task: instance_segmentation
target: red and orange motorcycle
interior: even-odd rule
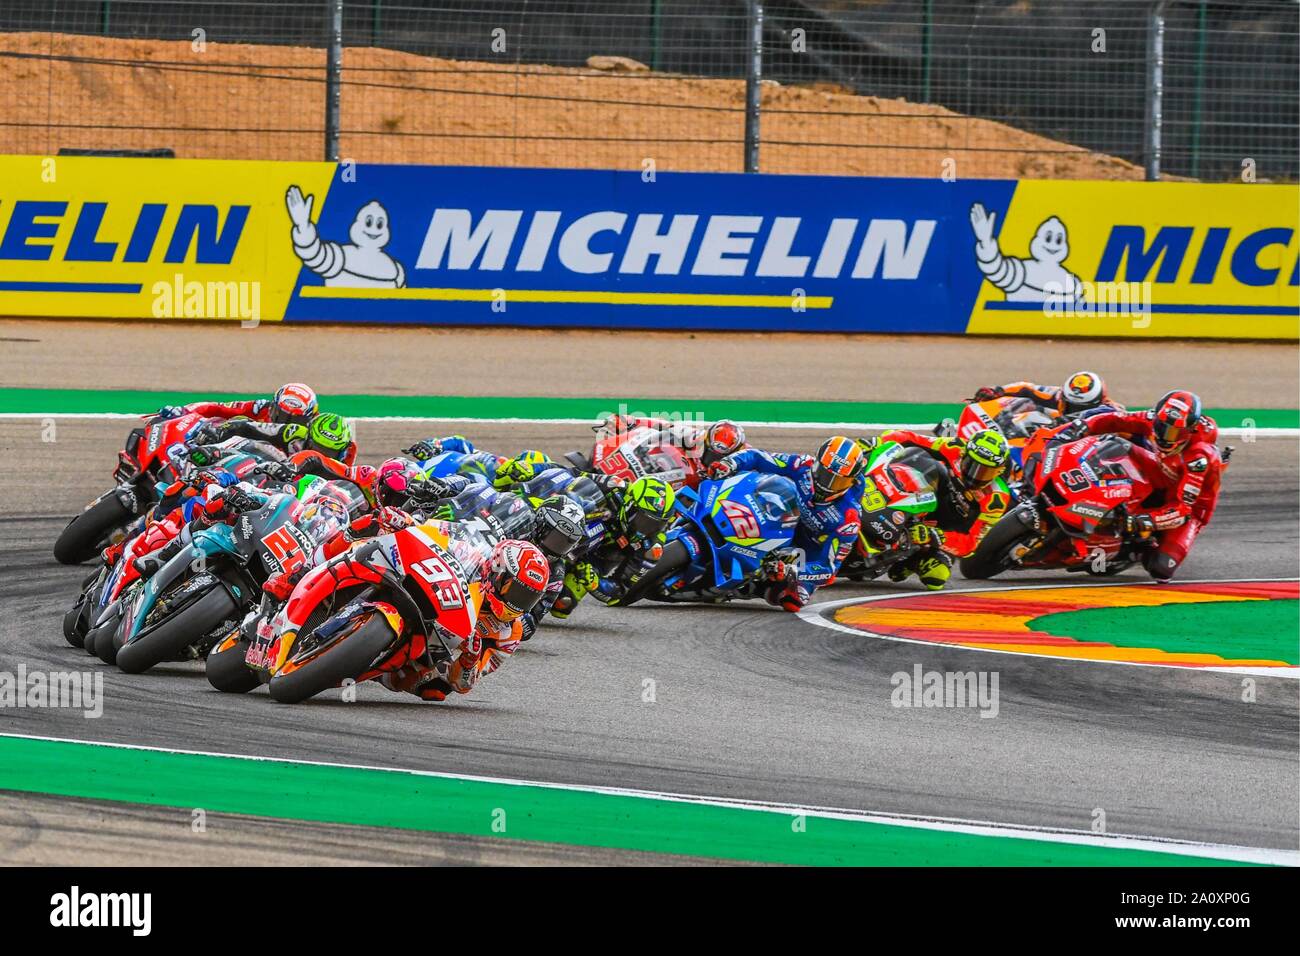
[[[214,647],[206,662],[208,681],[219,690],[244,693],[265,682],[272,697],[281,703],[298,703],[346,681],[371,681],[418,659],[442,672],[458,652],[461,642],[473,635],[481,603],[479,576],[482,565],[491,557],[492,545],[479,529],[468,524],[431,521],[359,543],[303,576],[278,612],[263,601],[262,614],[247,621]]]

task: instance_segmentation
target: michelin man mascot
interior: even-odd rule
[[[1030,244],[1030,257],[1023,259],[1003,256],[994,235],[996,212],[988,214],[982,204],[977,203],[971,206],[970,219],[976,239],[976,257],[980,269],[989,282],[1006,293],[1006,301],[1044,302],[1050,300],[1079,301],[1082,297],[1082,286],[1078,277],[1064,267],[1063,263],[1070,253],[1066,227],[1058,217],[1051,216],[1039,225]]]
[[[321,239],[311,218],[314,195],[304,197],[299,187],[295,185],[289,188],[286,195],[286,205],[293,224],[292,237],[295,252],[305,266],[323,278],[325,286],[399,288],[405,287],[405,273],[403,265],[384,251],[390,239],[389,216],[384,206],[375,201],[369,202],[358,211],[349,231],[350,244],[343,244]]]

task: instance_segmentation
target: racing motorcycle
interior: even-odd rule
[[[203,420],[196,412],[166,420],[156,420],[151,416],[144,416],[146,424],[131,431],[122,450],[118,454],[118,463],[112,475],[116,485],[93,500],[78,515],[74,516],[60,534],[53,548],[54,558],[62,564],[77,564],[91,559],[104,548],[118,540],[127,527],[157,501],[157,485],[168,485],[183,473],[178,463],[185,450],[184,440],[187,432]]]
[[[760,596],[754,587],[765,564],[778,558],[791,565],[791,573],[797,573],[798,556],[790,546],[799,522],[798,496],[793,482],[783,476],[742,471],[721,480],[704,480],[696,491],[686,487],[677,492],[683,507],[679,520],[667,534],[661,556],[653,565],[633,576],[628,590],[614,603],[624,607],[640,600],[725,602],[735,598]]]
[[[590,457],[578,451],[566,453],[565,459],[580,471],[605,474],[631,482],[643,476],[657,476],[677,488],[684,486],[696,487],[703,476],[699,456],[678,445],[658,427],[636,424],[626,429],[620,424],[610,425],[604,423],[596,426],[597,436]]]
[[[933,431],[938,436],[968,440],[980,431],[991,428],[1000,431],[1006,439],[1011,452],[1011,462],[1007,478],[1013,485],[1019,481],[1026,447],[1038,433],[1058,423],[1059,415],[1040,406],[1028,398],[1016,396],[1005,396],[981,402],[970,402],[964,407],[958,420],[944,419]]]
[[[1048,448],[1032,480],[1032,494],[1011,508],[986,535],[973,553],[959,562],[964,577],[985,580],[1010,569],[1057,568],[1100,575],[1118,574],[1137,560],[1123,529],[1129,506],[1138,506],[1153,490],[1133,460],[1135,456],[1152,454],[1120,435],[1103,434]]]
[[[97,626],[102,622],[107,624],[110,616],[115,621],[121,620],[116,603],[125,591],[137,582],[141,576],[134,561],[160,548],[184,531],[182,527],[167,519],[138,528],[133,526],[127,530],[128,539],[115,564],[102,565],[83,580],[81,593],[64,618],[64,635],[69,644],[80,647],[110,664],[115,663],[116,645],[112,638],[98,640],[116,629]],[[188,449],[191,465],[207,465],[215,461],[215,468],[229,472],[244,481],[261,488],[271,480],[255,471],[257,465],[266,458],[282,455],[279,450],[265,444],[241,439],[232,439],[219,446]],[[113,615],[104,614],[110,607],[115,611]],[[179,463],[179,455],[172,458]]]
[[[121,600],[121,625],[114,634],[117,666],[126,673],[140,673],[163,661],[200,659],[261,600],[262,586],[273,573],[291,574],[312,562],[317,549],[326,539],[347,526],[351,516],[366,507],[364,496],[340,490],[351,486],[338,483],[339,495],[329,491],[335,482],[317,482],[320,492],[303,501],[285,491],[271,494],[264,504],[241,514],[234,524],[219,524],[194,532],[188,524],[181,537],[187,546]]]
[[[454,659],[461,641],[472,637],[482,599],[478,582],[480,568],[491,555],[492,543],[472,524],[430,521],[362,542],[303,576],[279,612],[262,620],[251,639],[243,632],[232,633],[212,650],[207,659],[209,681],[221,691],[244,692],[265,682],[273,699],[283,703],[298,703],[348,680],[369,681],[421,657],[441,671]]]
[[[893,442],[885,442],[872,450],[864,473],[861,503],[861,528],[853,550],[840,567],[839,576],[854,581],[872,580],[885,573],[893,566],[910,558],[923,546],[913,533],[938,507],[937,489],[941,487],[945,466],[923,450]]]

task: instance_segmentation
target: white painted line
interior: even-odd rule
[[[1138,850],[1240,862],[1300,867],[1300,851],[1202,842],[1152,836],[1095,833],[1089,830],[1019,825],[955,818],[891,813],[731,799],[637,789],[555,783],[368,765],[167,748],[89,740],[6,733],[0,733],[0,737],[78,744],[128,750],[393,773],[508,786],[529,787],[703,805],[731,809],[852,821],[863,823],[1013,839],[1023,839],[1119,850]]]
[[[818,626],[856,636],[962,651],[1012,655],[1032,658],[1042,661],[1166,668],[1189,672],[1210,672],[1295,679],[1300,679],[1300,667],[1204,666],[1171,663],[1116,661],[1042,654],[1006,649],[979,647],[879,634],[864,629],[851,627],[830,619],[824,614],[841,607],[900,598],[932,596],[937,592],[897,592],[841,599],[806,606],[796,613],[802,620]],[[1087,582],[1028,585],[1013,585],[1009,579],[1004,586],[953,589],[944,593],[951,595],[1023,590],[1055,589],[1077,587],[1093,587],[1098,588],[1143,585],[1152,584],[1146,581]],[[1247,578],[1243,579],[1207,579],[1178,581],[1179,584],[1275,583],[1300,580],[1295,578]]]
[[[461,423],[517,425],[526,424],[549,425],[581,425],[592,426],[599,423],[598,419],[575,418],[484,417],[390,416],[346,416],[352,422],[373,423]],[[893,422],[821,422],[737,420],[745,428],[775,428],[791,430],[832,431],[869,431],[897,429],[931,429],[936,423],[932,421],[907,423]],[[0,413],[0,419],[129,419],[140,420],[143,415],[123,413]],[[1300,438],[1300,429],[1270,427],[1250,429],[1250,434],[1259,438]],[[1247,430],[1220,428],[1220,436],[1244,438]]]

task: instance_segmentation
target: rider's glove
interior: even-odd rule
[[[977,389],[974,394],[972,400],[975,402],[982,402],[992,400],[1003,396],[1005,392],[1003,388],[999,386],[984,386]]]
[[[200,422],[188,431],[184,437],[187,444],[194,445],[201,445],[214,443],[218,441],[220,436],[214,425],[206,422]]]
[[[737,471],[736,463],[725,457],[708,466],[707,471],[709,478],[716,480],[723,479],[732,475]]]
[[[389,533],[409,527],[415,523],[413,517],[408,513],[396,507],[386,506],[377,511],[377,519],[384,533]]]
[[[430,459],[441,453],[442,449],[441,439],[423,439],[402,450],[403,453],[421,461]]]
[[[856,438],[855,442],[861,450],[864,455],[868,455],[875,450],[879,443],[878,437]]]
[[[520,619],[521,629],[521,641],[529,641],[537,629],[537,622],[532,612],[524,614]]]
[[[159,419],[168,420],[180,417],[186,413],[184,406],[166,405],[159,409],[155,417]]]
[[[256,510],[261,507],[261,503],[239,487],[231,487],[225,491],[222,497],[222,503],[227,510],[234,513],[242,513]]]
[[[264,474],[277,481],[288,482],[295,480],[298,476],[296,468],[291,463],[283,461],[263,461],[254,466],[253,472],[257,474]]]
[[[1060,427],[1050,440],[1057,442],[1064,442],[1073,441],[1088,435],[1088,424],[1085,420],[1075,419]]]
[[[922,523],[918,523],[913,525],[910,531],[910,536],[915,544],[924,547],[932,543],[937,547],[942,546],[944,539],[944,533],[939,529]]]
[[[414,479],[408,482],[407,493],[410,498],[425,501],[434,501],[454,496],[447,482],[440,478],[433,477]]]

